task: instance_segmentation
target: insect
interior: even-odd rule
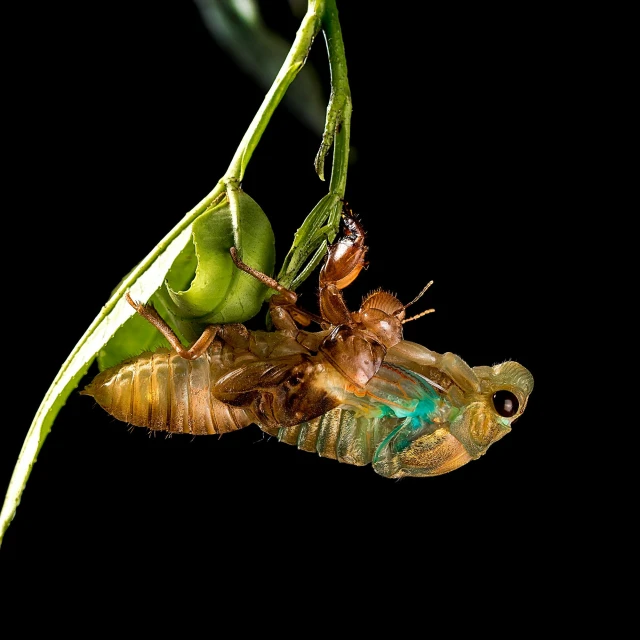
[[[349,311],[341,291],[352,283],[366,264],[365,230],[346,207],[343,213],[343,236],[329,248],[319,275],[319,316],[297,306],[297,294],[242,262],[234,246],[229,250],[236,266],[276,291],[268,303],[275,331],[251,331],[241,324],[209,325],[194,344],[186,348],[152,306],[133,301],[127,293],[127,301],[165,336],[173,348],[144,353],[100,373],[81,393],[91,396],[110,414],[123,422],[173,433],[222,434],[254,424],[281,441],[344,463],[372,466],[376,472],[388,478],[436,476],[451,471],[484,454],[489,446],[511,430],[511,424],[522,415],[533,387],[533,377],[526,368],[514,361],[472,368],[454,353],[439,354],[414,342],[403,340],[402,325],[434,310],[430,309],[407,319],[405,310],[422,296],[429,285],[407,306],[387,291],[376,290],[365,296],[359,311]]]

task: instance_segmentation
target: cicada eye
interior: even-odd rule
[[[519,402],[516,396],[511,391],[505,390],[498,390],[493,396],[493,402],[495,409],[500,416],[505,417],[511,417],[516,414],[519,408]]]

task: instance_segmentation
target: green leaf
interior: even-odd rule
[[[87,330],[63,365],[46,394],[33,420],[22,447],[10,482],[0,516],[0,540],[14,516],[23,491],[38,454],[58,413],[71,393],[88,370],[97,353],[120,326],[124,324],[135,312],[124,298],[125,287],[120,287],[114,294]],[[142,274],[131,282],[129,287],[132,297],[146,301],[163,283],[171,265],[190,239],[192,230],[190,224],[169,243],[167,247],[150,265]]]
[[[153,351],[160,347],[170,348],[170,344],[154,326],[137,313],[129,318],[115,333],[106,345],[98,352],[97,359],[99,369],[102,371],[144,351]],[[167,320],[183,343],[188,344],[194,341],[198,337],[192,328],[180,322],[174,315],[169,307],[166,291],[166,283],[170,283],[174,286],[183,288],[188,286],[194,276],[197,262],[193,242],[188,242],[186,246],[174,261],[166,276],[166,281],[159,290],[155,292],[150,301],[159,313]]]
[[[229,254],[229,248],[237,243],[240,251],[257,269],[271,275],[275,260],[275,243],[271,225],[261,208],[246,193],[229,188],[233,196],[206,210],[192,225],[192,239],[178,256],[167,274],[166,281],[149,300],[185,344],[189,345],[198,338],[205,325],[216,322],[244,322],[257,313],[264,301],[265,287],[236,268]],[[134,314],[115,333],[109,341],[99,352],[97,357],[100,370],[104,370],[144,351],[153,351],[160,347],[171,347],[156,328],[138,314]]]
[[[170,348],[169,344],[156,328],[140,315],[136,314],[124,323],[116,332],[111,340],[97,354],[98,367],[102,371],[144,351],[153,351],[160,347]]]
[[[237,248],[241,259],[255,269],[271,276],[273,272],[275,261],[275,238],[269,220],[257,203],[243,191],[236,189],[228,189],[226,199],[200,216],[193,224],[193,240],[197,262],[195,274],[189,288],[183,291],[175,291],[170,285],[166,288],[175,307],[174,314],[181,319],[197,320],[202,323],[244,322],[258,313],[267,293],[267,287],[251,276],[239,270],[234,264],[228,251],[233,245]]]

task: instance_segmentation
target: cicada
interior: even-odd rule
[[[151,305],[136,302],[127,295],[128,302],[166,337],[173,348],[147,352],[101,372],[81,393],[92,396],[107,412],[119,420],[153,430],[199,435],[228,433],[253,424],[283,442],[351,465],[371,465],[377,473],[389,478],[434,476],[447,473],[483,455],[488,447],[510,431],[512,423],[523,414],[534,385],[531,373],[517,362],[509,361],[493,366],[470,367],[462,358],[449,352],[440,354],[414,342],[403,341],[403,324],[431,312],[432,308],[409,318],[406,309],[421,296],[404,306],[394,294],[378,289],[365,296],[359,310],[350,312],[341,291],[354,281],[366,263],[365,233],[359,220],[345,208],[341,238],[329,247],[319,275],[319,314],[310,312],[297,305],[297,294],[243,262],[234,247],[229,250],[236,266],[276,291],[268,303],[274,331],[251,331],[241,324],[210,325],[190,347],[186,347]]]

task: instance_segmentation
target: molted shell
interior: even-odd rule
[[[153,353],[144,353],[119,365],[101,372],[81,393],[92,396],[100,406],[117,419],[138,426],[175,433],[186,433],[195,435],[218,434],[239,429],[253,422],[250,414],[243,409],[224,404],[211,395],[211,371],[209,358],[205,356],[189,361],[168,350],[163,350]]]

